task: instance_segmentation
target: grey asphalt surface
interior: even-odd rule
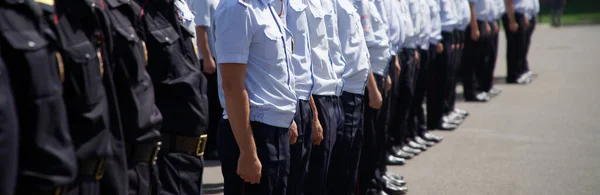
[[[545,25],[538,25],[533,37],[529,58],[530,68],[540,76],[531,84],[526,86],[505,84],[504,79],[506,74],[505,45],[504,35],[501,33],[500,50],[496,71],[496,86],[504,91],[489,103],[472,103],[458,102],[457,107],[468,110],[471,114],[459,129],[449,132],[436,131],[434,133],[445,137],[444,141],[434,146],[424,153],[407,162],[405,166],[390,166],[390,170],[405,176],[410,195],[486,195],[490,194],[517,195],[600,195],[600,37],[600,26],[574,26],[555,29]],[[204,174],[206,193],[211,194],[219,194],[222,184],[222,177],[217,162],[208,162],[210,167],[206,168]]]

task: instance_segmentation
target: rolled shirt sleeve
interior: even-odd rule
[[[246,64],[248,60],[250,45],[253,34],[253,26],[249,12],[246,7],[239,5],[230,5],[235,7],[233,8],[217,10],[215,17],[215,28],[215,35],[216,39],[215,44],[217,55],[217,61],[219,64],[226,63],[237,63]]]
[[[210,6],[208,0],[188,0],[190,8],[195,17],[194,20],[196,26],[201,26],[210,27],[211,25]]]

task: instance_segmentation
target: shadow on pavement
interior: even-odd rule
[[[214,183],[212,184],[203,184],[204,193],[207,195],[213,195],[222,194],[224,191],[224,187],[223,189],[224,184],[222,183]]]

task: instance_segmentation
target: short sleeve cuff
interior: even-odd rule
[[[217,61],[219,64],[224,63],[234,63],[247,64],[248,58],[248,54],[219,54],[217,57]]]
[[[194,21],[197,27],[198,26],[202,26],[209,27],[212,25],[210,25],[211,23],[209,17],[207,16],[201,17],[203,16],[199,16],[195,17]]]

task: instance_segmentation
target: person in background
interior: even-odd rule
[[[202,70],[207,80],[207,93],[209,105],[209,123],[207,131],[207,141],[205,151],[204,158],[208,160],[218,160],[218,155],[216,149],[216,132],[222,116],[223,109],[219,103],[217,77],[216,71],[215,52],[214,28],[213,19],[214,13],[219,3],[219,0],[185,0],[194,16],[196,40],[196,44],[198,48],[198,54]]]
[[[505,9],[504,0],[492,0],[490,13],[487,19],[488,24],[491,28],[491,34],[486,42],[487,51],[485,63],[485,70],[477,73],[476,72],[479,85],[479,91],[487,92],[490,97],[495,97],[501,93],[501,89],[494,87],[494,74],[497,58],[498,50],[498,46],[500,23],[499,21]]]
[[[566,0],[552,0],[551,4],[552,10],[552,19],[551,23],[553,27],[560,27],[562,24],[561,18],[562,16],[563,10],[565,6],[566,2]]]
[[[526,57],[527,41],[527,33],[529,29],[531,13],[533,6],[532,0],[505,0],[506,12],[501,19],[504,26],[507,42],[507,75],[506,82],[510,84],[527,84],[531,82],[531,75],[527,74],[529,70],[525,61]]]
[[[532,4],[532,8],[529,13],[528,21],[527,21],[526,25],[528,28],[526,29],[525,46],[525,52],[523,62],[524,60],[525,68],[525,73],[526,79],[530,82],[532,82],[537,76],[537,74],[535,74],[529,69],[530,65],[529,63],[528,56],[531,44],[532,36],[536,26],[540,9],[540,4],[539,0],[530,0]]]
[[[466,101],[475,102],[487,102],[489,98],[486,90],[481,90],[483,83],[480,81],[483,81],[482,77],[485,77],[485,72],[488,72],[489,67],[489,63],[486,61],[489,54],[487,42],[492,34],[492,26],[489,25],[488,19],[491,14],[491,11],[493,4],[492,0],[469,0],[471,18],[470,25],[466,28],[465,47],[462,63],[461,72],[463,87],[463,94]]]
[[[286,194],[290,160],[290,131],[297,131],[294,120],[298,101],[295,89],[295,75],[291,61],[292,50],[291,35],[275,10],[272,0],[227,0],[221,2],[215,13],[215,42],[218,66],[219,96],[221,104],[225,109],[218,133],[217,145],[224,182],[224,195],[248,194],[253,195],[275,195]]]

